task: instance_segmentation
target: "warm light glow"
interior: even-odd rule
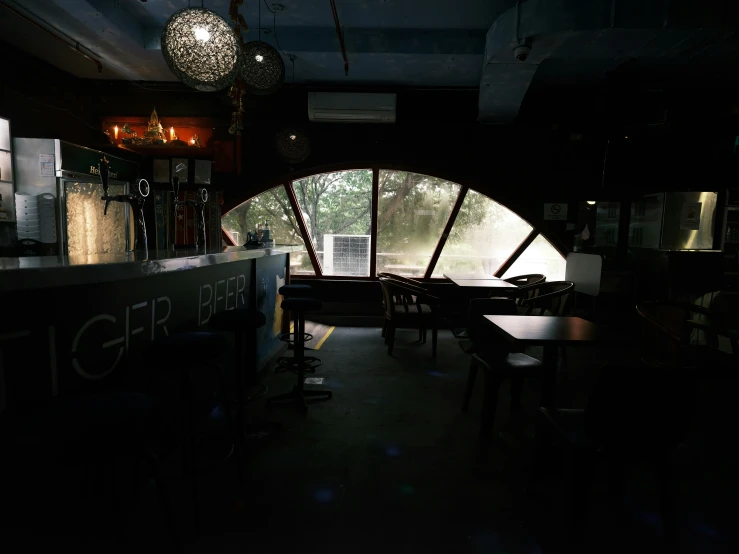
[[[206,29],[202,27],[198,27],[193,30],[195,35],[196,39],[203,42],[207,42],[210,38],[210,34],[207,29]]]
[[[118,135],[119,129],[117,125],[114,128],[114,135],[115,139],[118,139]]]
[[[170,140],[174,140],[174,136],[175,132],[173,127],[171,127],[170,130]]]
[[[264,57],[260,54],[255,55],[255,57],[256,61],[261,63],[264,59]]]
[[[595,205],[597,201],[587,201],[586,200],[587,204],[591,205]]]
[[[193,138],[191,138],[190,142],[191,144],[195,144],[195,139]]]
[[[167,143],[167,139],[163,139],[163,143],[167,144],[165,143]]]
[[[296,136],[295,134],[291,134],[290,136],[289,134],[289,139],[293,141],[295,141],[297,137]]]
[[[627,134],[626,136],[623,137],[626,139],[628,139],[629,138]]]

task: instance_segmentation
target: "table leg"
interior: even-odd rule
[[[545,345],[543,349],[543,354],[544,374],[543,379],[541,403],[543,407],[551,408],[555,408],[555,394],[558,359],[558,353],[559,347],[556,345]]]

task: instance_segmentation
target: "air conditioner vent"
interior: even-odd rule
[[[340,122],[371,123],[394,123],[396,119],[396,95],[392,93],[348,93],[310,92],[308,104],[309,120],[316,122]]]

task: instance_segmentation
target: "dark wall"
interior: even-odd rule
[[[309,124],[307,116],[307,88],[287,85],[269,97],[246,96],[242,154],[243,175],[219,175],[215,185],[225,190],[226,208],[291,177],[336,167],[381,165],[431,174],[471,186],[497,200],[567,243],[564,223],[542,223],[543,202],[569,202],[575,222],[577,201],[586,199],[611,200],[634,198],[647,191],[727,188],[736,177],[733,149],[734,137],[739,134],[737,92],[734,81],[679,78],[680,73],[662,74],[636,69],[609,76],[601,84],[570,86],[534,82],[525,98],[515,125],[485,126],[477,124],[477,90],[392,90],[398,94],[398,122],[390,125]],[[105,148],[106,138],[97,130],[104,115],[147,115],[155,105],[161,116],[212,116],[217,138],[228,138],[232,107],[226,93],[200,93],[177,83],[133,83],[126,81],[81,81],[7,45],[0,43],[5,78],[0,82],[0,115],[12,117],[14,135],[60,138],[95,148]],[[274,133],[286,125],[306,130],[313,146],[309,159],[293,166],[279,159],[274,146]],[[603,173],[606,145],[609,140],[605,179]]]

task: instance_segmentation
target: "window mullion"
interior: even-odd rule
[[[465,186],[462,186],[454,206],[445,226],[442,234],[440,237],[426,271],[424,278],[430,278],[434,270],[443,249],[461,208],[469,188]]]
[[[288,182],[283,185],[292,208],[299,228],[304,241],[305,246],[314,269],[316,276],[322,276],[322,269],[314,247],[313,241],[308,232],[306,224],[296,196],[293,183]]]

